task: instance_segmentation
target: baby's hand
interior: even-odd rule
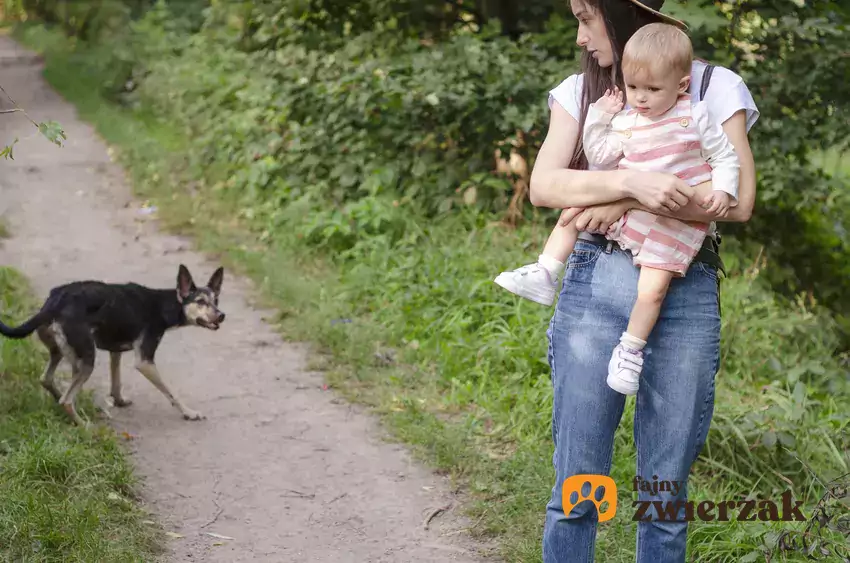
[[[703,207],[710,213],[714,213],[717,217],[726,217],[730,206],[731,196],[726,192],[716,190],[704,199]]]
[[[613,90],[610,89],[606,90],[605,94],[596,102],[595,106],[601,111],[605,113],[615,114],[619,112],[623,109],[623,97],[622,93],[616,85]]]

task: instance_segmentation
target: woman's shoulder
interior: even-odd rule
[[[579,121],[584,74],[573,74],[569,76],[562,81],[549,92],[548,103],[550,110],[556,101],[577,121]]]
[[[741,109],[745,111],[747,116],[747,130],[751,128],[759,118],[760,113],[751,93],[740,75],[728,68],[718,65],[713,65],[704,99],[700,95],[703,85],[703,79],[708,68],[708,64],[699,60],[693,62],[690,91],[694,100],[704,101],[709,114],[720,125]]]

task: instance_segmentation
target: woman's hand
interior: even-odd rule
[[[677,177],[671,174],[655,172],[631,171],[623,176],[622,185],[623,191],[627,196],[635,199],[652,212],[674,212],[688,204],[695,192],[693,188]]]
[[[625,200],[621,200],[616,202],[595,205],[587,208],[571,208],[565,209],[562,213],[559,221],[559,225],[564,226],[574,220],[576,229],[580,231],[603,234],[607,233],[610,226],[618,221],[623,215],[627,211],[632,207],[632,202]]]

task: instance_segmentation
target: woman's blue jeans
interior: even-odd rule
[[[608,361],[627,325],[637,292],[639,269],[632,264],[631,255],[615,246],[611,249],[579,239],[568,262],[563,288],[548,330],[549,352],[554,397],[553,416],[554,464],[557,476],[546,512],[543,546],[544,563],[591,563],[594,559],[597,526],[603,526],[591,501],[578,504],[567,517],[562,507],[562,485],[568,477],[578,474],[609,474],[612,463],[614,434],[622,416],[626,397],[609,388],[606,382]],[[686,501],[689,472],[705,441],[713,412],[715,375],[719,367],[720,319],[719,288],[716,269],[701,262],[693,262],[685,278],[675,278],[671,283],[658,320],[645,348],[645,359],[635,406],[634,437],[637,450],[637,475],[646,480],[675,481],[683,485],[675,497],[671,491],[652,496],[640,491],[638,499],[652,501]],[[662,519],[651,509],[644,517],[653,520],[637,522],[637,563],[684,563],[688,524],[680,510],[679,520]],[[631,503],[618,505],[616,518],[632,518],[636,508]],[[632,481],[616,485],[633,491]]]

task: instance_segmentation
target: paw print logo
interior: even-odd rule
[[[562,489],[562,504],[565,515],[569,515],[574,507],[584,501],[591,501],[596,507],[599,523],[609,520],[615,516],[617,505],[617,488],[615,482],[609,476],[590,474],[580,474],[572,476],[565,480]]]

